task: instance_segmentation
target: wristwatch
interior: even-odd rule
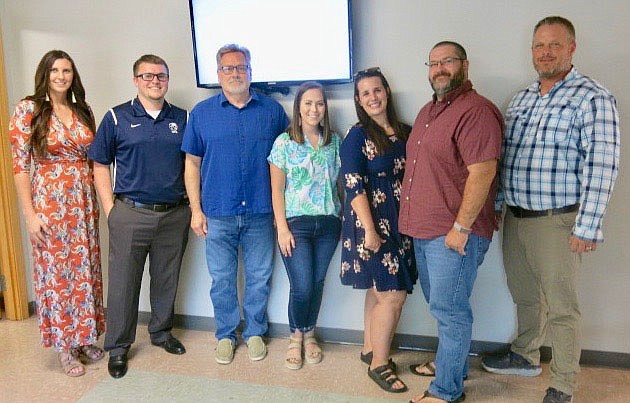
[[[470,229],[465,228],[455,221],[453,225],[453,228],[457,230],[459,232],[467,235],[470,234],[471,234],[472,230]]]

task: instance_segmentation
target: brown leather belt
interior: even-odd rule
[[[558,208],[543,210],[529,210],[514,206],[508,206],[509,209],[515,217],[520,218],[530,218],[555,215],[573,212],[577,211],[579,208],[579,204],[570,205]]]

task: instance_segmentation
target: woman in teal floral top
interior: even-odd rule
[[[315,338],[315,327],[321,304],[324,282],[329,264],[339,241],[341,226],[340,215],[340,203],[336,184],[340,166],[340,138],[330,130],[326,96],[321,85],[315,82],[306,82],[298,88],[293,109],[293,119],[286,133],[281,134],[275,141],[268,159],[270,166],[273,208],[278,236],[278,244],[290,283],[288,314],[291,333],[285,364],[289,369],[300,369],[303,363],[302,348],[307,363],[319,363],[322,358],[322,351]]]

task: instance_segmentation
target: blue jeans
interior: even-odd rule
[[[437,321],[439,342],[435,360],[436,376],[429,386],[429,392],[442,399],[449,401],[459,398],[463,392],[463,379],[468,369],[467,357],[470,349],[472,331],[473,315],[469,300],[477,274],[477,268],[482,263],[491,241],[470,233],[465,249],[466,256],[460,255],[457,251],[446,248],[444,236],[429,240],[414,239],[415,254],[422,288],[425,298],[429,305],[430,311]]]
[[[243,300],[244,326],[242,336],[246,340],[253,336],[262,336],[268,332],[267,307],[271,275],[273,267],[274,235],[272,214],[245,214],[240,215],[212,218],[208,218],[208,233],[206,237],[206,260],[212,282],[210,295],[214,310],[217,339],[230,338],[236,343],[236,330],[240,322],[239,303],[237,289],[238,247],[241,246],[243,261],[245,282]]]
[[[316,324],[321,304],[325,278],[332,257],[337,247],[340,238],[341,222],[339,218],[331,215],[321,215],[317,216],[300,216],[289,218],[287,222],[295,241],[295,247],[292,251],[292,256],[282,257],[287,273],[290,285],[288,312],[290,330],[293,334],[296,329],[303,333],[313,330]]]

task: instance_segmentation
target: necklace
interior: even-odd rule
[[[59,120],[64,126],[69,127],[73,124],[73,114],[71,109],[67,106],[55,105],[53,103],[53,111]]]

